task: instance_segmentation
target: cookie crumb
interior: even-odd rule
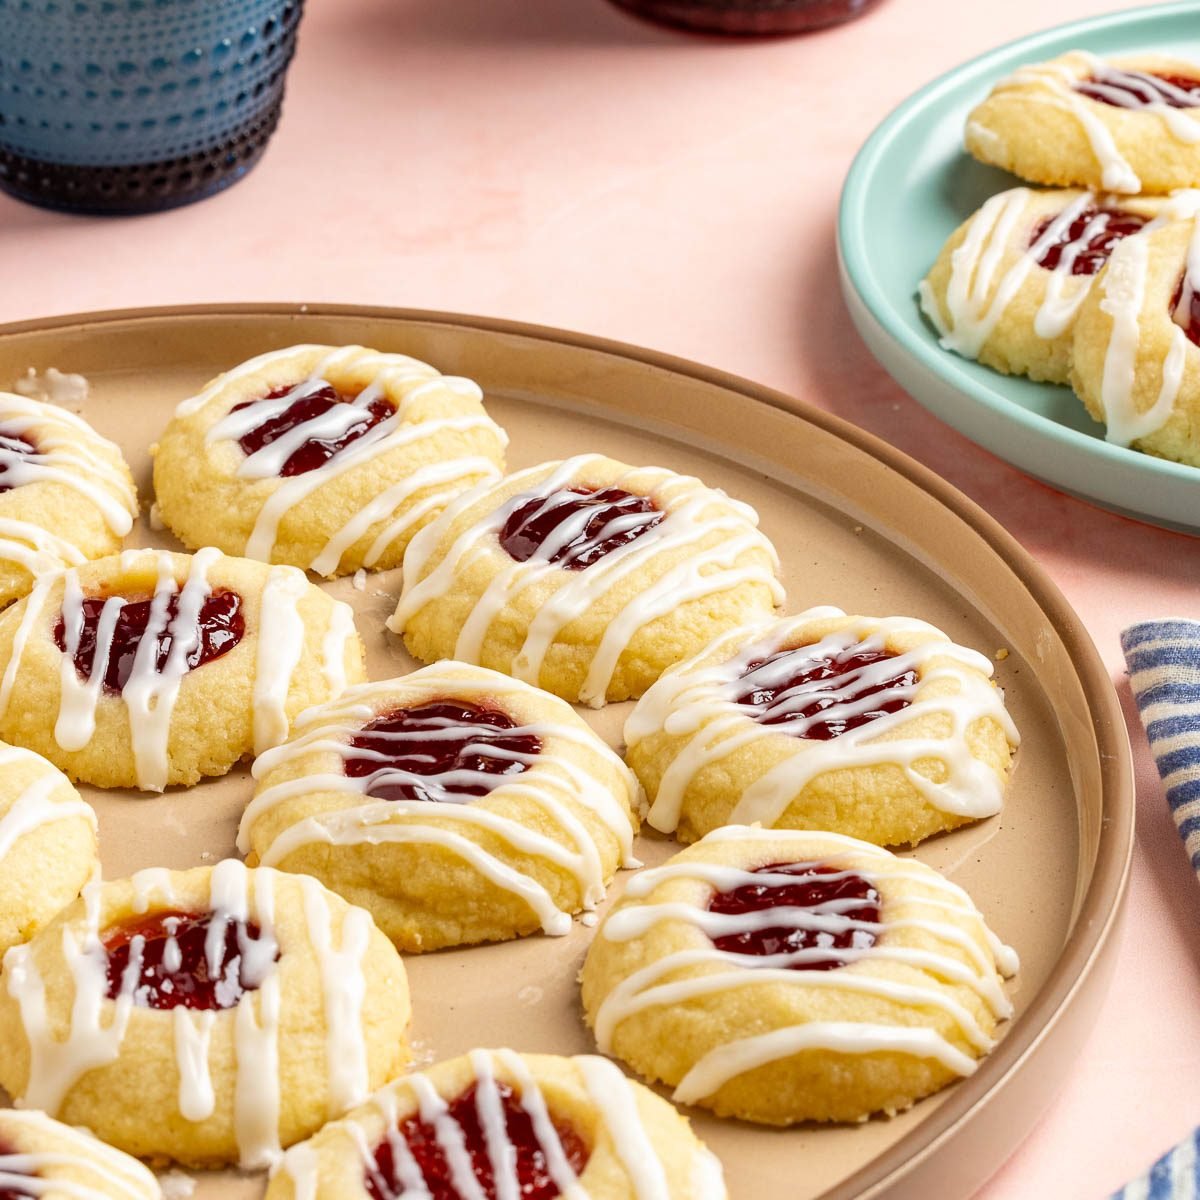
[[[194,1177],[177,1169],[172,1169],[158,1177],[161,1190],[164,1200],[187,1200],[195,1191],[197,1182]]]
[[[995,661],[1000,662],[1006,660],[1009,656],[1009,650],[1004,647],[1000,647],[994,654]]]
[[[15,380],[14,389],[21,396],[53,404],[78,412],[89,397],[89,381],[82,375],[62,372],[52,366],[40,374],[34,367],[29,367],[23,376]]]

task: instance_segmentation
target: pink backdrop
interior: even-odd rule
[[[1200,1072],[1180,1068],[1200,1053],[1200,890],[1187,867],[1124,682],[1117,632],[1129,622],[1161,614],[1200,616],[1200,541],[1112,516],[1031,481],[926,415],[876,366],[852,329],[837,288],[833,225],[840,184],[857,147],[895,103],[938,73],[995,45],[1054,23],[1123,7],[1113,0],[889,1],[861,22],[803,38],[747,44],[689,38],[644,26],[596,0],[309,0],[280,130],[258,169],[226,194],[178,212],[120,221],[61,217],[0,198],[0,321],[111,307],[223,301],[302,300],[431,307],[541,322],[639,343],[740,373],[838,413],[884,437],[945,476],[996,516],[1046,567],[1086,622],[1126,703],[1138,769],[1138,840],[1121,970],[1085,1053],[1040,1127],[981,1194],[987,1200],[1100,1198],[1200,1121]]]

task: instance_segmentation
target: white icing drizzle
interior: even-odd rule
[[[288,566],[274,566],[269,572],[263,589],[260,612],[256,670],[253,699],[253,726],[254,750],[257,754],[285,740],[289,729],[287,702],[293,676],[303,654],[305,645],[305,626],[298,607],[310,586],[301,570]],[[345,634],[345,615],[337,615],[336,608],[330,623],[338,622],[338,635]],[[328,680],[329,660],[326,656],[325,671]],[[345,641],[343,635],[342,647],[344,660]]]
[[[94,505],[114,535],[122,537],[129,533],[138,510],[136,491],[124,473],[113,465],[109,455],[120,456],[118,448],[95,432],[83,419],[64,409],[10,393],[0,392],[0,428],[7,432],[29,437],[36,447],[36,453],[28,458],[0,450],[0,455],[6,462],[5,483],[14,488],[37,482],[50,482],[73,489]]]
[[[429,365],[399,354],[385,354],[355,346],[334,347],[299,346],[258,356],[221,376],[196,396],[181,402],[176,416],[186,418],[257,372],[285,369],[289,361],[324,351],[307,376],[275,400],[256,399],[219,419],[206,433],[207,445],[234,442],[283,412],[298,399],[335,384],[330,381],[346,374],[370,377],[352,401],[338,404],[242,459],[234,474],[247,481],[270,481],[273,485],[260,510],[244,551],[245,556],[270,562],[285,515],[319,488],[397,448],[408,447],[416,457],[435,457],[422,447],[444,432],[488,430],[502,449],[508,442],[504,433],[486,414],[414,420],[410,411],[428,394],[447,390],[482,401],[480,387],[468,379],[440,375]],[[500,474],[492,460],[474,455],[438,460],[418,469],[374,498],[332,535],[308,566],[321,574],[334,574],[344,553],[379,521],[388,521],[365,556],[367,567],[376,562],[393,541],[475,479]],[[336,438],[362,419],[371,402],[382,397],[395,406],[396,411],[335,453],[316,469],[284,479],[278,474],[292,453],[312,438]],[[425,488],[434,490],[409,511],[404,511],[410,500]]]
[[[670,1200],[670,1191],[665,1167],[638,1113],[636,1097],[630,1082],[614,1064],[598,1056],[579,1056],[575,1060],[591,1100],[599,1111],[613,1141],[616,1155],[628,1176],[637,1200]]]
[[[339,696],[347,688],[347,673],[346,660],[351,648],[358,641],[353,611],[349,605],[340,601],[333,601],[333,608],[328,628],[322,643],[322,673],[330,695]]]
[[[475,829],[492,834],[523,854],[547,860],[575,877],[584,909],[593,910],[606,893],[597,845],[567,804],[570,799],[588,808],[614,836],[626,866],[637,865],[632,853],[632,828],[627,808],[589,771],[547,751],[547,744],[557,740],[583,746],[619,773],[630,810],[636,806],[639,786],[620,758],[591,732],[566,721],[536,721],[503,731],[505,737],[528,735],[541,739],[543,750],[534,756],[504,750],[503,757],[524,760],[528,769],[511,777],[456,771],[452,782],[490,784],[511,798],[528,799],[567,834],[570,845],[451,793],[446,801],[369,799],[368,792],[383,778],[393,783],[416,782],[436,792],[441,776],[410,774],[389,765],[362,777],[347,776],[341,766],[348,757],[368,753],[349,744],[352,737],[377,716],[401,705],[394,698],[397,687],[421,689],[403,704],[420,704],[439,699],[489,702],[527,693],[527,686],[494,672],[439,663],[399,680],[370,683],[350,688],[336,701],[306,710],[297,720],[292,740],[258,757],[252,772],[263,781],[275,770],[316,752],[335,754],[339,761],[322,774],[307,775],[262,788],[247,807],[238,830],[240,852],[250,853],[253,824],[286,800],[314,792],[340,792],[364,801],[352,807],[311,816],[283,830],[259,855],[264,865],[279,866],[293,851],[310,844],[341,846],[388,843],[439,845],[464,859],[493,884],[520,897],[534,911],[545,932],[558,936],[570,931],[570,915],[558,908],[549,892],[532,877],[512,867],[474,840]],[[448,822],[463,826],[463,834],[442,827]]]
[[[0,816],[0,865],[20,839],[37,828],[72,817],[82,817],[94,831],[97,827],[95,814],[90,805],[80,799],[71,788],[68,798],[56,799],[51,795],[58,786],[68,784],[63,776],[30,751],[0,744],[0,770],[21,763],[36,763],[46,772],[25,786],[7,809]]]
[[[777,860],[794,844],[798,862],[837,868],[866,880],[881,895],[878,924],[854,915],[867,901],[829,901],[811,908],[775,907],[744,914],[710,913],[708,889],[726,892],[745,885],[782,886],[796,883],[796,876],[699,861],[675,861],[635,876],[625,895],[639,901],[663,884],[680,878],[706,887],[702,898],[621,906],[603,923],[599,936],[617,942],[639,938],[663,921],[683,921],[697,930],[696,944],[657,959],[624,978],[602,1001],[593,1021],[600,1050],[611,1051],[614,1032],[625,1019],[651,1007],[683,1004],[696,998],[763,984],[835,989],[876,997],[914,1011],[913,1023],[892,1025],[844,1021],[814,1021],[754,1034],[719,1045],[701,1056],[679,1083],[672,1098],[681,1103],[698,1103],[741,1074],[804,1050],[819,1048],[850,1055],[885,1051],[932,1059],[959,1076],[974,1072],[976,1060],[933,1028],[919,1023],[919,1012],[932,1009],[948,1017],[975,1055],[985,1054],[995,1042],[963,1003],[947,993],[942,980],[969,987],[998,1021],[1011,1017],[1012,1006],[1001,987],[998,972],[1010,977],[1018,968],[1017,954],[994,937],[963,890],[916,860],[899,859],[884,850],[842,835],[727,826],[707,836],[702,844],[729,842],[763,846]],[[761,956],[719,950],[710,938],[783,926],[833,933],[864,932],[877,936],[869,947],[828,949],[820,946]],[[893,961],[926,972],[930,983],[895,981],[855,966]],[[909,928],[921,930],[938,943],[921,948],[895,944],[893,933]],[[984,955],[976,938],[955,921],[938,919],[941,912],[972,921],[989,949]],[[803,964],[835,957],[846,965],[832,970],[805,970]],[[909,881],[921,885],[917,892],[898,890]]]
[[[6,1139],[11,1138],[33,1145],[43,1142],[48,1147],[19,1149],[11,1154],[0,1154],[0,1190],[8,1187],[34,1195],[61,1194],[77,1200],[113,1200],[120,1197],[130,1200],[160,1200],[160,1189],[154,1174],[137,1160],[105,1144],[85,1130],[56,1122],[43,1113],[30,1110],[7,1110],[0,1119],[0,1131]],[[89,1180],[63,1178],[58,1168],[91,1176]]]
[[[211,1116],[215,1108],[215,1098],[209,1063],[209,1053],[212,1030],[217,1016],[215,1011],[192,1011],[182,1006],[173,1010],[174,1038],[175,1053],[180,1079],[178,1101],[180,1114],[188,1121],[199,1122]],[[163,961],[167,970],[173,969]]]
[[[211,1117],[216,1103],[208,1053],[218,1020],[232,1019],[236,1070],[233,1101],[235,1135],[243,1168],[269,1166],[278,1159],[281,1094],[279,1047],[282,998],[275,919],[275,871],[248,868],[233,858],[218,863],[211,871],[205,953],[210,977],[221,978],[226,966],[226,932],[231,922],[254,923],[260,936],[238,936],[239,978],[246,989],[230,1011],[193,1011],[181,1006],[160,1016],[171,1022],[181,1116],[196,1123]],[[102,944],[100,883],[84,888],[84,914],[63,927],[62,953],[74,984],[74,997],[65,1038],[56,1037],[51,1025],[44,983],[28,944],[14,948],[5,956],[5,984],[18,1003],[31,1055],[30,1078],[21,1104],[56,1112],[73,1086],[89,1070],[117,1059],[134,1005],[141,967],[141,938],[130,941],[130,962],[115,1000],[107,999],[107,957]],[[368,914],[348,906],[334,946],[333,915],[328,895],[314,879],[291,877],[300,881],[304,922],[318,969],[325,1015],[330,1113],[362,1100],[367,1092],[366,1039],[360,1020],[365,985],[363,967],[370,927]],[[184,907],[164,869],[154,867],[131,877],[134,913]],[[163,961],[170,969],[171,943],[167,943]]]
[[[450,1105],[423,1072],[404,1077],[373,1095],[367,1112],[346,1118],[338,1127],[353,1141],[365,1173],[375,1176],[382,1192],[394,1191],[408,1200],[427,1200],[431,1189],[403,1134],[402,1125],[412,1117],[401,1114],[400,1095],[411,1091],[417,1103],[415,1117],[433,1128],[457,1193],[465,1200],[487,1200],[475,1172],[463,1127],[451,1116]],[[588,1166],[577,1176],[567,1156],[544,1093],[529,1065],[515,1051],[476,1049],[467,1055],[474,1079],[476,1113],[484,1141],[483,1148],[493,1172],[496,1200],[519,1200],[520,1191],[516,1173],[517,1149],[509,1137],[499,1081],[512,1089],[513,1100],[530,1119],[533,1134],[544,1157],[546,1171],[564,1200],[587,1200],[591,1194],[584,1186]],[[569,1060],[577,1070],[600,1128],[627,1180],[628,1194],[636,1200],[672,1200],[666,1164],[641,1120],[633,1085],[614,1064],[596,1056],[577,1056]],[[291,1179],[296,1200],[316,1200],[320,1186],[320,1156],[309,1142],[286,1150],[280,1167]],[[694,1186],[694,1200],[725,1200],[720,1165],[704,1147],[695,1142],[690,1178]],[[395,1179],[383,1180],[376,1165],[375,1147],[386,1142],[391,1151]],[[372,1133],[380,1117],[385,1131],[381,1137]]]
[[[87,558],[73,543],[33,523],[10,518],[0,518],[0,561],[13,563],[35,576],[82,564]]]
[[[137,785],[144,790],[163,791],[168,779],[168,746],[172,715],[184,676],[189,672],[187,658],[200,642],[199,617],[203,603],[212,594],[206,577],[213,564],[222,557],[219,551],[206,547],[190,558],[188,573],[181,588],[175,580],[175,558],[166,551],[126,551],[120,558],[121,573],[136,571],[151,554],[157,574],[148,620],[135,654],[131,671],[119,696],[128,710]],[[80,750],[91,741],[117,622],[127,599],[115,594],[106,598],[97,623],[95,652],[88,678],[81,678],[74,660],[84,626],[84,594],[76,569],[65,572],[62,608],[64,649],[60,661],[60,705],[54,732],[56,742],[66,751]],[[171,636],[168,657],[160,670],[156,664],[160,638]],[[171,616],[168,606],[178,596],[176,615]],[[20,660],[15,646],[11,664]]]
[[[1150,246],[1141,238],[1126,239],[1131,244],[1116,247],[1101,285],[1103,290],[1099,308],[1113,320],[1104,360],[1099,397],[1106,427],[1105,440],[1124,447],[1159,430],[1173,414],[1183,381],[1189,343],[1182,322],[1190,309],[1193,280],[1200,279],[1200,217],[1192,216],[1192,234],[1185,261],[1185,274],[1180,306],[1168,324],[1169,347],[1163,362],[1160,390],[1152,405],[1140,412],[1135,398],[1141,337],[1141,324],[1151,263]]]
[[[508,673],[536,686],[547,654],[563,629],[637,572],[652,569],[655,558],[688,549],[717,534],[724,535],[717,544],[695,551],[643,588],[612,618],[593,656],[579,696],[581,702],[599,708],[620,658],[639,629],[688,601],[720,593],[751,581],[766,585],[775,604],[783,603],[783,591],[773,572],[779,563],[772,545],[757,528],[757,516],[751,507],[704,486],[696,479],[654,467],[631,469],[604,486],[632,489],[651,498],[665,517],[655,526],[581,570],[565,571],[549,561],[558,547],[569,542],[589,513],[564,521],[531,559],[504,565],[480,597],[459,632],[454,657],[461,661],[479,663],[487,631],[506,606],[526,589],[553,575],[560,584],[539,610]],[[411,539],[404,559],[404,589],[388,627],[398,634],[419,610],[450,592],[456,572],[493,545],[509,516],[529,500],[587,481],[591,463],[603,461],[599,456],[586,455],[522,471],[498,483],[483,483],[457,499]],[[428,563],[460,514],[477,502],[494,496],[496,504],[455,538],[440,562],[426,573]],[[620,517],[598,535],[598,540],[620,531]],[[754,561],[738,567],[737,560],[755,550],[762,552]],[[517,492],[501,503],[498,493],[517,484]]]
[[[362,966],[373,926],[369,914],[359,907],[347,906],[341,920],[339,946],[334,946],[333,914],[329,901],[329,893],[311,877],[297,876],[300,882],[306,919],[313,950],[318,960],[327,1033],[326,1050],[329,1096],[328,1113],[331,1118],[364,1101],[369,1092],[366,1042],[363,1031],[362,1014],[366,985]]]
[[[1158,99],[1149,99],[1154,93],[1145,85],[1145,74],[1123,70],[1086,51],[1076,50],[1056,61],[1022,67],[996,85],[993,95],[1021,88],[1024,101],[1054,108],[1071,114],[1082,127],[1101,172],[1102,187],[1111,192],[1135,194],[1142,190],[1142,182],[1129,162],[1120,151],[1112,132],[1097,110],[1101,103],[1076,90],[1076,84],[1090,77],[1118,108],[1137,111],[1159,118],[1172,138],[1185,144],[1200,143],[1200,122],[1193,113],[1172,107]],[[1158,87],[1173,92],[1179,92],[1160,79]],[[1127,87],[1141,92],[1140,97],[1129,94]]]
[[[742,627],[719,639],[699,655],[666,672],[639,701],[625,724],[624,736],[629,747],[659,732],[686,739],[663,776],[646,820],[655,828],[668,833],[677,827],[688,786],[697,773],[744,746],[768,737],[794,736],[795,752],[759,777],[740,796],[729,819],[731,823],[773,825],[813,779],[827,771],[894,763],[928,803],[941,811],[976,819],[995,814],[1001,807],[1003,780],[970,753],[964,733],[977,719],[995,719],[1014,747],[1020,738],[998,690],[989,683],[993,668],[986,656],[952,643],[939,629],[910,617],[850,618],[844,626],[753,673],[758,683],[781,685],[808,661],[867,651],[886,651],[890,640],[918,634],[929,638],[910,650],[854,671],[855,686],[880,683],[912,669],[918,675],[915,685],[889,689],[884,696],[909,699],[909,705],[825,741],[805,741],[796,735],[814,720],[842,718],[876,706],[880,694],[856,702],[847,692],[822,687],[822,694],[839,696],[837,704],[812,719],[762,725],[735,698],[749,687],[742,675],[753,661],[765,659],[794,644],[809,622],[845,616],[839,610],[823,606],[765,626]],[[903,723],[933,714],[948,716],[953,726],[947,737],[919,736],[882,740]],[[817,683],[780,691],[773,710],[803,709]],[[937,783],[916,769],[916,763],[935,759],[945,767],[946,779]],[[929,698],[926,687],[947,678],[959,681],[956,693]]]
[[[107,1000],[106,955],[99,938],[100,883],[90,883],[83,889],[84,918],[62,926],[62,951],[73,985],[73,999],[65,1037],[59,1038],[52,1027],[44,981],[29,943],[11,948],[4,957],[4,981],[10,995],[16,999],[30,1052],[29,1080],[19,1103],[24,1107],[40,1109],[52,1114],[58,1110],[70,1089],[87,1070],[109,1064],[118,1057],[132,1008],[132,991],[123,985],[116,1001]]]

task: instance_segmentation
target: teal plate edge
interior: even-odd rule
[[[918,403],[981,446],[1051,486],[1129,516],[1183,532],[1200,534],[1200,471],[1109,443],[1068,388],[1002,375],[943,350],[918,309],[915,290],[950,233],[991,195],[1021,182],[1010,175],[975,162],[960,147],[967,112],[997,80],[1018,66],[1082,47],[1103,55],[1158,50],[1200,56],[1200,2],[1188,0],[1117,12],[1066,24],[1013,41],[950,70],[906,99],[872,133],[854,159],[841,193],[837,237],[841,286],[853,323],[880,364]]]

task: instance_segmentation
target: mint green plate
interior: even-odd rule
[[[997,80],[1019,66],[1081,47],[1101,55],[1156,51],[1200,59],[1200,4],[1189,0],[1087,19],[1021,39],[964,64],[926,86],[900,105],[873,133],[854,160],[841,196],[838,235],[842,288],[855,325],[880,363],[915,400],[966,436],[1030,474],[1058,488],[1142,520],[1200,534],[1200,470],[1106,443],[1102,426],[1092,420],[1068,388],[1004,376],[941,349],[918,307],[914,291],[951,232],[992,194],[1018,184],[1012,175],[977,163],[960,148],[965,116]]]

